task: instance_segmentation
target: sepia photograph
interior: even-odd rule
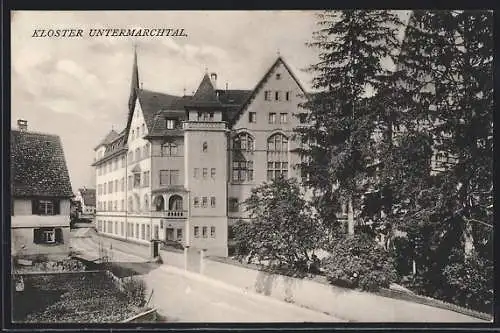
[[[430,323],[492,323],[494,310],[493,67],[493,11],[485,10],[336,10],[202,11],[11,11],[10,240],[11,322],[27,324],[94,323],[102,324],[239,323]]]

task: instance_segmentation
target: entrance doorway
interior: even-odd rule
[[[174,228],[166,228],[166,240],[169,241],[173,241],[174,239]]]

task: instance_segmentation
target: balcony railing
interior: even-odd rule
[[[183,124],[183,128],[184,130],[197,129],[212,129],[217,130],[226,129],[226,123],[222,122],[199,121],[198,121],[192,121],[188,122],[184,122]]]
[[[187,216],[187,211],[181,210],[183,211],[153,211],[151,212],[151,216],[155,217],[170,218],[183,218]]]

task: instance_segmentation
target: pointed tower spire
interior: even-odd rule
[[[134,108],[139,88],[139,77],[137,61],[137,44],[135,44],[134,47],[134,56],[132,72],[131,85],[129,100],[129,109],[132,113],[133,108]]]

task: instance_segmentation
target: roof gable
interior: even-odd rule
[[[35,196],[48,197],[72,197],[73,195],[68,171],[61,141],[59,136],[32,132],[11,130],[11,174],[12,196],[31,197]]]
[[[234,116],[230,123],[232,127],[236,123],[255,97],[260,91],[271,76],[271,75],[278,66],[283,65],[283,66],[297,84],[304,95],[306,95],[306,92],[302,85],[298,79],[290,68],[286,63],[281,56],[279,56],[256,86],[238,111]]]

